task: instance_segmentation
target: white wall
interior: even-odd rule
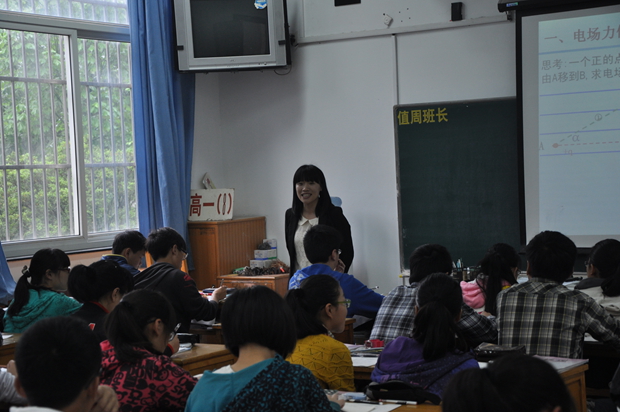
[[[289,261],[284,242],[284,213],[292,201],[292,175],[298,166],[305,163],[317,164],[325,173],[331,195],[342,197],[344,211],[352,226],[355,255],[351,273],[371,286],[380,286],[380,292],[386,293],[399,283],[400,263],[393,110],[395,104],[475,99],[515,95],[514,28],[512,22],[477,26],[358,39],[301,45],[294,49],[292,71],[285,75],[277,75],[272,71],[197,75],[196,133],[192,181],[196,188],[207,170],[219,187],[235,187],[235,216],[263,215],[267,217],[267,236],[278,239],[280,258]],[[289,8],[291,22],[302,20],[300,3]],[[482,11],[488,0],[473,1]],[[328,34],[329,28],[315,29],[314,33]],[[322,2],[323,7],[333,6],[333,1]]]

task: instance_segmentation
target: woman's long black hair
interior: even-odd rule
[[[144,357],[144,353],[134,348],[143,348],[153,353],[157,353],[145,332],[146,326],[160,318],[164,325],[164,332],[169,333],[173,331],[176,324],[176,317],[173,307],[164,295],[156,291],[145,289],[138,289],[125,295],[121,301],[106,318],[104,327],[108,339],[114,348],[117,356],[121,362],[137,362]]]
[[[308,336],[314,335],[325,334],[327,331],[319,318],[319,312],[329,303],[336,306],[340,293],[340,285],[338,281],[330,275],[322,274],[310,276],[302,281],[299,289],[292,289],[288,291],[285,297],[286,302],[292,310],[295,319],[297,334],[297,339],[302,339]]]
[[[620,241],[613,239],[605,239],[595,244],[590,253],[588,262],[597,268],[599,277],[604,279],[601,286],[604,295],[614,297],[620,295]]]
[[[417,305],[418,311],[414,319],[414,326],[412,337],[423,345],[423,356],[425,360],[430,361],[438,359],[456,349],[466,349],[465,341],[456,326],[457,318],[460,314],[463,301],[460,284],[449,276],[442,273],[436,273],[430,275],[423,280],[417,290]]]
[[[16,285],[13,301],[7,311],[8,316],[16,316],[21,310],[29,301],[30,294],[29,289],[39,290],[43,288],[42,283],[47,270],[54,272],[70,266],[70,259],[63,250],[46,248],[36,252],[31,259],[29,268],[25,266],[22,270],[22,275],[19,279]],[[30,283],[27,278],[31,278]]]
[[[316,182],[321,186],[321,190],[315,212],[316,216],[321,215],[332,203],[330,195],[327,186],[325,177],[322,171],[316,166],[308,164],[300,166],[295,173],[293,179],[293,194],[292,209],[297,219],[301,218],[303,210],[303,204],[297,196],[296,188],[296,184],[303,181],[310,182]]]
[[[503,289],[505,281],[512,285],[517,283],[516,279],[514,275],[513,268],[518,267],[520,258],[515,249],[510,245],[503,243],[497,243],[490,248],[479,264],[479,272],[482,276],[477,277],[476,282],[485,295],[485,310],[493,315],[497,316],[496,300],[497,302],[497,294]]]

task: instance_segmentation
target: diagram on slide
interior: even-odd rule
[[[605,153],[620,153],[620,13],[613,13],[603,19],[599,17],[585,17],[540,23],[539,28],[539,153],[541,157],[550,156],[570,156]]]
[[[559,230],[570,236],[610,236],[620,233],[620,186],[617,181],[620,174],[620,12],[614,12],[538,22],[538,95],[531,100],[532,104],[538,104],[538,200],[539,229]]]

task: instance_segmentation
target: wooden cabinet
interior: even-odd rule
[[[222,283],[220,284],[229,288],[243,288],[258,285],[266,286],[275,291],[279,294],[284,297],[288,289],[289,275],[288,273],[284,274],[269,275],[257,276],[240,276],[232,274],[218,277],[218,281]]]
[[[188,222],[188,230],[194,267],[190,274],[200,289],[218,286],[218,276],[229,274],[237,268],[249,265],[249,261],[254,258],[254,251],[257,247],[266,237],[266,228],[265,217],[254,217],[221,221]]]

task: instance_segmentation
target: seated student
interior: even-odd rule
[[[68,280],[68,288],[71,295],[84,305],[72,315],[86,321],[102,342],[107,339],[104,330],[104,318],[120,301],[122,297],[133,289],[134,281],[132,276],[126,269],[111,261],[100,260],[91,264],[90,266],[78,265],[71,270]]]
[[[120,233],[115,236],[112,247],[112,254],[103,255],[102,260],[114,262],[126,269],[134,276],[140,273],[139,268],[146,251],[145,247],[146,239],[143,234],[135,230],[127,230]]]
[[[25,266],[15,288],[14,299],[4,315],[4,331],[8,333],[21,333],[38,320],[43,318],[70,314],[78,310],[82,305],[77,301],[59,292],[67,290],[67,282],[70,270],[70,258],[60,249],[41,249],[35,253],[31,260],[29,268]],[[30,283],[27,278],[31,278]]]
[[[466,304],[474,309],[481,309],[493,315],[497,315],[496,304],[496,297],[499,292],[517,283],[518,267],[520,259],[516,251],[512,246],[502,243],[497,243],[490,248],[478,265],[479,269],[476,279],[470,282],[461,282],[461,287],[463,291],[463,299]]]
[[[590,297],[579,291],[569,289],[561,284],[572,275],[577,251],[575,244],[566,236],[558,232],[544,231],[535,236],[526,247],[528,282],[515,285],[499,293],[497,299],[499,334],[499,344],[511,346],[525,345],[527,354],[573,358],[581,358],[583,341],[585,333],[589,333],[597,340],[609,343],[620,351],[620,321],[616,320]]]
[[[573,400],[563,380],[553,367],[544,360],[527,355],[519,354],[504,355],[493,362],[485,369],[469,369],[461,372],[454,376],[445,390],[442,405],[442,412],[577,412]]]
[[[53,411],[76,412],[84,411],[97,412],[118,412],[118,403],[114,391],[108,386],[99,385],[98,375],[101,365],[101,352],[97,338],[83,322],[75,318],[61,317],[41,319],[25,332],[18,343],[15,355],[17,374],[15,381],[15,389],[29,402],[29,407],[12,407],[11,412]]]
[[[450,273],[452,269],[452,260],[450,254],[444,246],[433,244],[426,244],[415,249],[409,259],[410,271],[409,286],[401,285],[392,290],[384,300],[378,313],[370,338],[384,340],[386,343],[400,336],[410,336],[413,328],[415,313],[415,297],[419,282],[432,273]],[[456,325],[469,344],[474,347],[483,342],[495,343],[497,339],[497,330],[495,319],[478,314],[469,306],[463,303],[461,319]]]
[[[15,380],[16,373],[15,364],[12,359],[7,365],[7,371],[0,370],[0,403],[15,405],[23,405],[27,404],[27,400],[23,397],[18,394],[14,384]]]
[[[595,244],[591,250],[589,257],[586,263],[587,277],[581,281],[575,286],[575,290],[579,290],[591,297],[602,306],[614,317],[620,318],[620,241],[613,239],[605,239]]]
[[[279,412],[310,411],[322,411],[327,412],[340,409],[344,402],[330,402],[309,370],[298,365],[292,365],[283,359],[295,348],[295,323],[292,313],[282,298],[274,291],[264,286],[257,286],[238,290],[229,297],[223,307],[221,316],[222,330],[226,346],[237,359],[236,363],[214,371],[205,371],[188,400],[185,412],[214,411],[242,412],[265,411]]]
[[[383,296],[371,290],[353,276],[336,270],[339,264],[339,248],[342,242],[342,237],[338,231],[330,226],[320,224],[309,228],[303,239],[306,256],[312,265],[299,270],[292,276],[289,282],[289,289],[298,288],[302,280],[310,276],[318,274],[327,274],[337,279],[347,298],[351,300],[351,305],[348,310],[347,317],[358,315],[374,319],[383,300]],[[345,270],[343,265],[340,270]]]
[[[183,369],[172,362],[168,356],[163,355],[169,341],[174,339],[176,334],[176,320],[174,310],[166,298],[159,292],[148,290],[137,290],[127,294],[107,317],[105,323],[105,330],[109,340],[100,343],[103,352],[101,382],[112,387],[116,391],[122,411],[144,412],[149,411],[178,411],[184,408],[188,397],[196,383],[196,379]]]
[[[290,289],[284,299],[292,310],[296,320],[297,343],[294,351],[287,360],[292,363],[306,367],[312,372],[324,389],[335,389],[343,391],[355,391],[353,367],[349,349],[342,343],[332,337],[330,333],[341,333],[345,328],[346,311],[349,301],[345,296],[337,280],[328,275],[313,275],[303,280],[299,289]]]
[[[401,336],[387,344],[379,357],[371,376],[374,382],[384,382],[395,379],[422,386],[428,391],[442,397],[444,388],[452,376],[459,371],[470,368],[480,368],[477,363],[455,324],[461,316],[462,292],[458,283],[448,275],[441,273],[436,273],[425,278],[418,287],[416,309],[412,338]]]
[[[211,302],[200,295],[194,281],[189,275],[181,270],[182,263],[188,256],[186,243],[182,236],[172,228],[165,227],[153,231],[149,234],[146,246],[155,263],[134,277],[135,289],[149,289],[158,291],[165,295],[173,306],[177,320],[181,325],[179,332],[188,332],[190,324],[192,319],[203,320],[211,320],[215,318],[218,306],[218,301],[226,298],[226,286],[214,290]]]

